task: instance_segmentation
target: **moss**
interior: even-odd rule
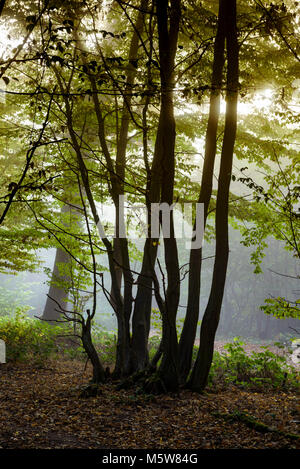
[[[285,437],[296,440],[300,439],[300,436],[298,435],[282,431],[268,426],[262,422],[257,420],[252,416],[245,413],[239,412],[230,413],[212,412],[212,415],[222,418],[228,421],[236,421],[244,423],[248,427],[262,433],[276,433]]]

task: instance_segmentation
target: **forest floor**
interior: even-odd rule
[[[179,395],[151,396],[135,394],[133,390],[126,390],[117,391],[115,384],[104,385],[96,397],[80,398],[80,391],[90,378],[92,369],[81,361],[60,359],[39,366],[32,363],[9,363],[0,365],[0,449],[49,449],[60,448],[129,449],[299,449],[300,440],[294,437],[299,433],[300,411],[299,399],[296,394],[283,389],[276,392],[260,392],[246,391],[233,386],[218,390],[211,390],[201,395],[184,390]],[[263,426],[251,425],[252,418],[267,425]]]

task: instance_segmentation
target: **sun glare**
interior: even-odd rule
[[[273,90],[267,87],[266,89],[256,92],[251,101],[245,102],[240,101],[238,105],[238,111],[240,115],[247,115],[252,113],[256,111],[267,110],[272,106],[274,98],[273,94]]]
[[[12,50],[22,43],[22,39],[20,38],[16,39],[15,37],[12,37],[9,31],[2,22],[1,24],[0,29],[0,60],[6,60],[11,54]]]

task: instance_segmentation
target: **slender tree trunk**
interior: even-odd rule
[[[4,8],[6,1],[7,0],[0,0],[0,17],[2,14],[2,12]]]
[[[216,253],[211,290],[210,295],[201,326],[199,351],[197,357],[188,386],[195,391],[202,391],[206,386],[213,355],[215,335],[218,325],[224,290],[228,260],[229,249],[228,240],[228,222],[229,190],[231,178],[233,153],[236,133],[237,119],[238,84],[238,48],[236,22],[236,0],[220,0],[220,4],[225,5],[226,25],[227,67],[226,117],[218,185],[218,189],[216,211]]]
[[[175,173],[175,140],[176,136],[173,98],[175,57],[176,51],[181,11],[180,10],[181,4],[180,0],[173,0],[168,13],[168,1],[157,1],[157,18],[158,28],[161,87],[161,96],[160,131],[156,142],[161,158],[161,203],[167,203],[170,207],[173,202],[174,179]],[[162,347],[163,353],[161,362],[158,372],[160,378],[167,391],[177,391],[179,384],[178,346],[176,326],[176,317],[178,308],[180,292],[180,282],[178,253],[174,230],[173,211],[170,211],[170,232],[169,237],[163,233],[167,279],[167,288],[164,305],[162,312],[163,326]]]
[[[119,227],[119,222],[123,223],[122,216],[122,197],[124,193],[124,188],[126,173],[126,155],[129,126],[131,118],[132,96],[132,88],[138,71],[136,65],[141,36],[143,31],[144,21],[143,13],[147,6],[149,0],[141,0],[140,7],[136,20],[133,26],[134,30],[132,36],[128,58],[129,64],[126,76],[126,83],[123,96],[123,105],[121,115],[121,122],[120,131],[116,136],[117,144],[116,163],[112,157],[106,139],[106,130],[102,113],[101,104],[98,97],[98,89],[94,75],[89,76],[92,89],[95,112],[98,124],[98,133],[100,145],[105,158],[110,180],[110,193],[116,209],[115,228],[116,226],[115,238],[113,248],[106,238],[105,244],[108,250],[110,272],[112,280],[111,291],[111,298],[117,318],[118,328],[118,335],[116,364],[114,376],[126,376],[130,370],[130,321],[133,299],[132,292],[133,280],[131,271],[127,239],[120,234]],[[88,186],[88,178],[86,169],[81,161],[80,148],[75,153],[77,153],[81,173]],[[91,206],[95,221],[99,219],[90,189],[88,195],[89,201],[95,208]],[[121,292],[122,278],[124,287],[123,298]],[[103,60],[105,65],[105,59],[102,55]],[[86,61],[83,54],[83,61]],[[76,143],[74,148],[79,146]]]
[[[161,179],[161,146],[160,142],[161,136],[164,132],[164,120],[160,117],[158,125],[152,165],[147,186],[146,201],[148,220],[148,232],[144,247],[142,267],[140,274],[137,281],[138,288],[135,301],[132,323],[132,346],[131,350],[132,358],[132,371],[136,371],[144,369],[148,364],[148,350],[147,346],[150,327],[150,323],[153,288],[153,275],[157,254],[157,244],[158,240],[151,237],[151,203],[159,203],[162,182]]]
[[[134,309],[132,319],[131,365],[133,371],[140,371],[147,367],[149,363],[148,348],[148,342],[150,327],[152,307],[153,287],[152,275],[154,270],[157,253],[158,244],[151,238],[150,228],[144,247],[142,266],[137,282],[137,292],[134,304]],[[149,93],[145,97],[145,102],[143,108],[143,156],[147,174],[146,189],[146,202],[148,210],[148,226],[151,227],[151,211],[150,202],[159,202],[160,188],[159,174],[155,174],[156,163],[158,154],[154,153],[152,168],[150,169],[148,154],[148,137],[147,114],[150,102],[150,96],[152,85],[152,75],[151,60],[153,56],[153,35],[155,27],[153,23],[154,5],[152,1],[149,25],[149,30],[148,34],[149,38],[149,60],[147,78],[147,86]]]
[[[122,337],[118,338],[124,342],[122,354],[124,353],[124,369],[121,375],[127,375],[131,372],[130,357],[130,320],[132,311],[133,295],[132,296],[133,280],[130,265],[128,242],[126,238],[120,237],[119,228],[120,214],[123,214],[122,200],[118,197],[124,195],[124,183],[126,175],[126,154],[128,138],[129,125],[131,120],[132,88],[136,78],[138,53],[141,35],[143,31],[144,16],[143,12],[146,8],[148,4],[148,0],[141,0],[140,7],[135,23],[128,56],[129,66],[124,93],[120,132],[117,138],[116,175],[118,179],[117,190],[115,194],[116,218],[116,246],[119,250],[115,251],[120,260],[120,265],[116,265],[116,269],[121,269],[124,285],[124,296],[122,316],[118,321],[122,330]],[[121,361],[117,356],[117,363]],[[124,218],[120,223],[124,222]]]
[[[149,362],[148,349],[148,340],[150,329],[150,322],[152,305],[153,287],[152,273],[153,271],[157,254],[157,246],[149,236],[145,242],[142,266],[137,282],[138,288],[135,300],[132,321],[132,332],[131,355],[131,369],[133,372],[142,370],[147,367]]]
[[[204,228],[206,223],[207,215],[212,192],[213,178],[213,173],[216,153],[217,133],[220,111],[220,99],[224,61],[225,35],[225,6],[221,1],[219,11],[217,32],[214,47],[214,55],[209,114],[206,134],[205,153],[200,192],[198,202],[204,204]],[[191,249],[189,265],[189,276],[188,297],[187,310],[179,345],[180,365],[180,374],[181,382],[185,382],[191,367],[193,349],[199,316],[200,298],[200,289],[202,254],[202,248],[198,249]],[[196,231],[196,220],[194,226],[194,231]]]
[[[175,166],[175,157],[174,150],[176,137],[173,99],[174,77],[174,67],[180,17],[180,1],[176,0],[172,1],[168,12],[168,0],[156,1],[159,47],[161,87],[161,105],[149,186],[147,194],[148,224],[151,225],[151,203],[165,202],[172,206]],[[179,269],[177,247],[174,232],[173,215],[171,212],[170,223],[171,232],[169,239],[164,238],[166,269],[167,267],[168,286],[165,301],[161,311],[163,315],[163,335],[162,344],[163,356],[159,370],[159,374],[165,390],[176,390],[178,386],[178,346],[176,328],[176,317],[179,299]],[[148,363],[148,353],[147,346],[150,324],[150,312],[152,300],[152,290],[154,270],[157,252],[157,239],[151,239],[150,229],[145,243],[142,270],[138,280],[138,289],[133,317],[132,363],[135,370],[143,369]]]
[[[97,352],[93,344],[91,336],[91,319],[88,315],[86,322],[82,326],[81,336],[82,342],[84,349],[88,356],[91,361],[93,369],[93,377],[92,382],[96,384],[103,383],[105,380],[105,372],[103,367],[101,363]]]

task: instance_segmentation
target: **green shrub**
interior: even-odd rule
[[[299,374],[296,369],[287,364],[286,358],[273,353],[265,347],[262,347],[263,351],[257,353],[253,352],[249,357],[243,347],[244,343],[234,338],[234,342],[224,346],[226,353],[215,352],[209,378],[209,385],[212,387],[218,384],[226,384],[231,383],[242,387],[253,388],[270,388],[274,389],[285,386],[292,387],[297,387],[299,383]]]
[[[155,336],[149,337],[148,346],[148,347],[150,362],[158,350],[161,340],[161,337],[157,335],[153,335]]]
[[[116,332],[112,331],[112,332],[107,331],[97,324],[92,325],[92,339],[95,347],[99,355],[100,359],[105,365],[109,365],[114,363],[116,354],[116,349],[117,343]]]
[[[97,324],[93,324],[91,332],[93,344],[97,352],[102,363],[106,365],[110,365],[114,364],[115,360],[116,352],[116,336],[115,332],[110,332],[104,329]],[[87,358],[86,353],[81,345],[75,347],[73,346],[64,348],[63,353],[67,356],[72,359],[86,360]]]
[[[26,315],[26,309],[18,308],[14,314],[0,317],[0,339],[4,340],[6,344],[6,355],[8,361],[22,361],[34,359],[37,362],[42,362],[58,353],[68,358],[86,360],[87,356],[80,342],[80,338],[71,337],[74,331],[71,323],[54,325]],[[107,332],[97,325],[92,325],[92,334],[93,342],[99,354],[101,361],[106,364],[114,363],[116,350],[116,341],[115,334]]]
[[[51,325],[38,319],[28,317],[22,309],[17,309],[16,313],[11,316],[6,316],[0,317],[0,338],[6,342],[6,350],[7,360],[18,361],[23,361],[34,358],[37,361],[43,361],[54,353],[58,351],[57,337],[62,334],[63,328]]]

